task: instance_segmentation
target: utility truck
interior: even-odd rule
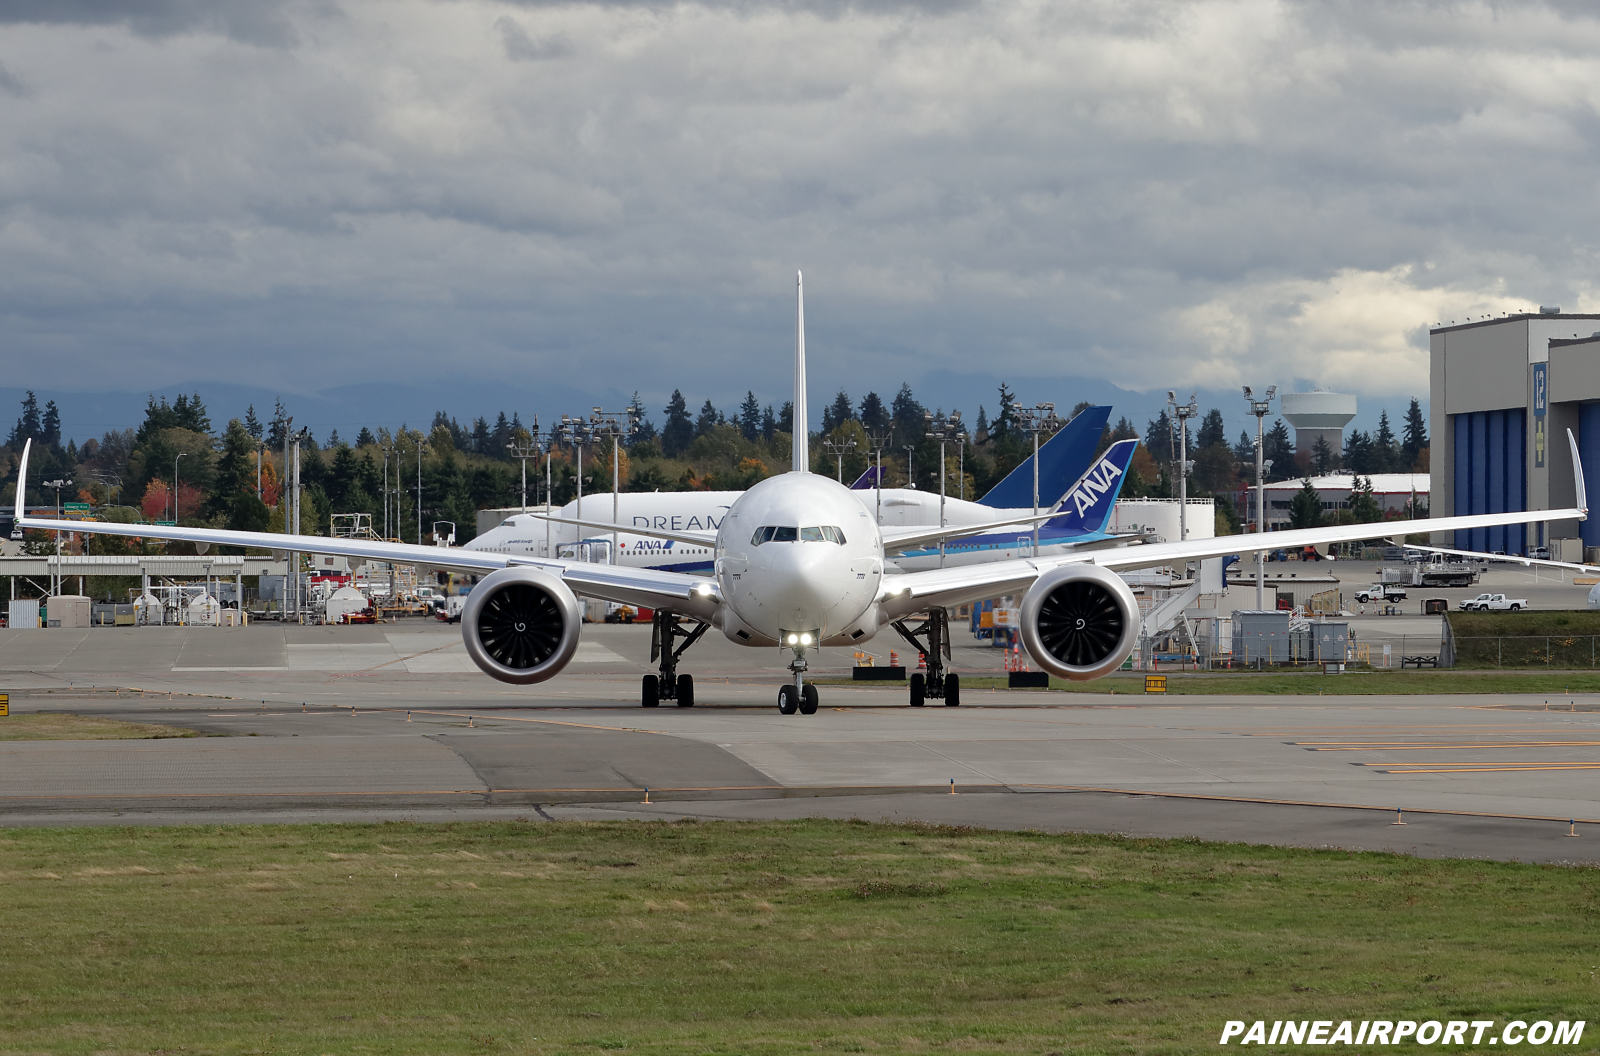
[[[1355,600],[1361,604],[1367,604],[1382,601],[1393,603],[1407,599],[1407,593],[1402,585],[1395,583],[1377,583],[1354,593]]]

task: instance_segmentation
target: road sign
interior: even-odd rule
[[[62,510],[66,513],[85,513],[91,511],[91,504],[82,502],[69,502],[62,505]]]
[[[9,695],[5,693],[0,693],[0,717],[5,717],[9,715]]]
[[[1145,693],[1153,693],[1166,694],[1166,686],[1167,676],[1163,675],[1146,675],[1144,689]]]

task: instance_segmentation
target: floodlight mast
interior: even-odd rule
[[[1267,388],[1263,399],[1257,400],[1251,386],[1243,386],[1244,395],[1251,406],[1251,413],[1258,418],[1258,433],[1255,443],[1256,467],[1256,530],[1259,534],[1268,530],[1265,518],[1264,485],[1265,470],[1273,464],[1264,460],[1264,418],[1270,411],[1270,403],[1276,393],[1276,385]],[[1258,550],[1256,554],[1257,570],[1256,582],[1257,610],[1264,610],[1265,552]]]
[[[1039,481],[1039,437],[1041,432],[1052,433],[1064,424],[1055,414],[1055,404],[1051,403],[1037,403],[1031,408],[1014,411],[1018,424],[1031,432],[1033,443],[1033,476],[1032,511],[1035,517],[1032,535],[1032,554],[1037,557],[1039,545],[1039,522],[1037,518],[1040,506]]]
[[[884,449],[890,442],[891,436],[887,431],[882,433],[867,433],[867,439],[876,464],[876,469],[874,485],[875,495],[875,519],[881,526],[882,459],[882,453]]]
[[[959,435],[960,411],[954,411],[947,417],[941,415],[936,418],[932,412],[925,412],[925,437],[939,441],[940,452],[940,528],[946,527],[946,443]],[[940,568],[944,567],[946,552],[946,542],[942,535],[939,542],[940,550]]]
[[[1193,464],[1187,459],[1187,421],[1198,414],[1198,407],[1195,393],[1191,393],[1191,400],[1185,405],[1175,405],[1175,393],[1168,391],[1169,404],[1174,405],[1174,412],[1179,424],[1180,452],[1179,470],[1180,478],[1180,540],[1187,540],[1187,477]]]

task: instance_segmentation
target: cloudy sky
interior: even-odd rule
[[[1004,379],[1031,399],[1116,398],[1120,411],[1153,413],[1168,387],[1226,394],[1230,422],[1243,422],[1239,382],[1339,388],[1395,410],[1426,390],[1428,325],[1546,304],[1593,311],[1600,18],[1585,4],[1177,2],[927,3],[487,3],[474,0],[0,0],[0,386],[82,394],[173,389],[286,394],[415,392],[463,417],[506,405],[554,413],[639,390],[653,408],[675,387],[730,408],[747,389],[780,403],[788,383],[794,269],[805,268],[814,410],[832,389],[891,391],[908,380],[925,402],[975,411]]]

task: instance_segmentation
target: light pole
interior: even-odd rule
[[[1032,463],[1033,467],[1033,506],[1032,511],[1036,519],[1040,505],[1039,482],[1039,438],[1041,433],[1052,433],[1064,423],[1056,416],[1054,403],[1037,403],[1031,408],[1013,410],[1018,425],[1032,433],[1033,451]],[[1033,520],[1032,542],[1032,554],[1037,557],[1039,543],[1039,523],[1037,519]]]
[[[854,449],[858,443],[857,439],[852,438],[848,440],[839,440],[823,439],[823,447],[827,452],[836,456],[838,469],[837,478],[842,485],[842,460],[845,454]]]
[[[526,514],[528,509],[527,496],[527,475],[526,470],[527,460],[531,457],[536,457],[538,453],[537,444],[531,441],[515,441],[506,445],[507,450],[511,453],[512,457],[517,458],[521,461],[521,482],[522,512]]]
[[[559,428],[564,439],[573,445],[576,458],[576,509],[575,520],[582,520],[582,504],[583,490],[582,467],[583,445],[589,438],[588,434],[589,430],[588,424],[582,417],[574,418],[564,415]]]
[[[1178,421],[1180,445],[1179,475],[1180,501],[1180,541],[1187,538],[1186,514],[1187,494],[1187,476],[1192,465],[1187,459],[1187,421],[1198,414],[1196,394],[1192,392],[1190,401],[1185,405],[1175,405],[1175,392],[1169,390],[1168,395],[1169,404],[1174,406],[1174,414]]]
[[[876,470],[874,483],[875,491],[875,520],[881,524],[882,458],[882,453],[890,440],[890,435],[885,432],[877,434],[867,433],[867,439],[876,464]]]
[[[56,567],[52,582],[51,596],[59,596],[61,576],[60,572],[62,551],[61,546],[61,533],[58,528],[55,532],[55,547]],[[61,497],[61,490],[72,485],[75,481],[68,479],[58,479],[43,482],[43,486],[55,489],[57,501],[56,506],[56,519],[60,521],[62,512]],[[24,503],[19,495],[19,507]]]
[[[612,460],[613,476],[613,525],[620,525],[620,439],[624,432],[631,436],[638,429],[640,413],[638,409],[632,407],[622,412],[607,412],[595,406],[589,419],[589,433],[592,438],[608,435],[612,438],[613,454]],[[615,529],[608,557],[608,563],[615,565],[619,534]],[[625,430],[623,423],[625,419],[627,424]]]
[[[174,459],[173,515],[173,520],[175,524],[180,520],[178,493],[179,483],[179,473],[178,464],[182,457],[187,457],[188,452],[179,452]]]
[[[265,446],[265,441],[257,438],[257,474],[256,487],[258,500],[260,500],[262,492],[262,459]]]
[[[1263,399],[1257,400],[1250,386],[1243,386],[1243,394],[1251,406],[1251,413],[1258,418],[1258,434],[1255,442],[1257,507],[1256,514],[1256,532],[1262,533],[1267,531],[1264,498],[1264,479],[1266,468],[1271,466],[1272,462],[1264,462],[1264,418],[1269,412],[1270,401],[1275,397],[1276,385],[1268,386]],[[1264,608],[1264,576],[1265,552],[1258,549],[1256,555],[1257,570],[1256,583],[1258,612]]]
[[[908,453],[908,488],[915,489],[913,465],[915,446],[914,444],[903,445]]]
[[[925,437],[937,440],[940,448],[940,528],[946,527],[946,443],[959,433],[960,411],[954,411],[948,418],[943,416],[936,418],[929,412],[925,412]],[[946,541],[942,535],[940,541],[940,567],[944,566]]]

